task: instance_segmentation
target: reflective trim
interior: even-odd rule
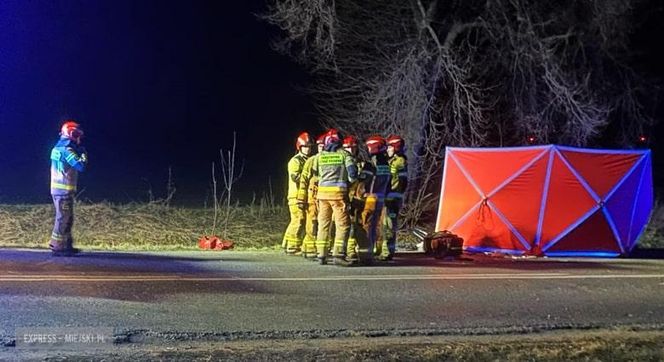
[[[59,150],[55,149],[54,148],[51,152],[51,160],[55,161],[59,161],[61,156],[61,154]]]
[[[75,185],[71,185],[54,182],[51,182],[51,188],[65,190],[71,191],[75,191],[76,190],[76,186]]]
[[[335,182],[331,181],[333,182],[319,182],[319,188],[322,187],[331,187],[333,186],[347,188],[348,184],[345,182]]]
[[[387,198],[394,199],[399,199],[403,198],[403,194],[399,193],[395,193],[391,192],[387,194]]]
[[[320,193],[331,192],[346,191],[347,189],[346,187],[330,186],[319,186],[318,192]]]
[[[59,234],[54,233],[51,235],[51,239],[58,241],[64,241],[65,239],[65,237],[64,236],[60,236]]]

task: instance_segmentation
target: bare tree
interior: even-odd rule
[[[214,211],[213,218],[212,235],[214,235],[216,230],[222,203],[225,203],[224,209],[222,238],[227,240],[228,232],[228,226],[232,211],[232,193],[233,187],[242,176],[244,168],[243,162],[238,172],[236,165],[236,133],[233,131],[233,143],[231,148],[227,150],[219,149],[220,157],[221,173],[223,184],[223,189],[220,196],[217,195],[218,191],[217,180],[217,173],[214,161],[211,170],[213,206]]]
[[[540,142],[582,145],[597,142],[610,125],[624,129],[617,143],[626,144],[653,122],[644,108],[648,86],[630,66],[629,35],[634,19],[633,8],[641,0],[565,0],[561,2],[517,0],[271,0],[265,19],[285,32],[275,43],[276,49],[292,56],[317,77],[311,89],[324,124],[361,136],[377,132],[400,134],[407,140],[411,183],[406,223],[415,223],[435,198],[430,187],[439,176],[445,146],[522,145],[530,135]]]
[[[226,200],[224,223],[224,227],[222,236],[225,240],[227,237],[228,225],[231,213],[231,199],[233,187],[237,181],[241,178],[244,168],[244,164],[243,162],[239,171],[236,168],[236,133],[233,131],[233,144],[231,149],[227,150],[225,155],[224,150],[220,150],[222,175],[224,184]]]

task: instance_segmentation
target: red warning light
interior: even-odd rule
[[[536,137],[531,135],[527,137],[527,141],[530,145],[531,144],[535,143],[536,139]]]
[[[639,136],[638,140],[640,141],[638,142],[645,143],[647,141],[647,137],[642,135],[640,136]]]

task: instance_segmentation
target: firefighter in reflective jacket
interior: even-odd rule
[[[357,243],[357,250],[352,250],[355,246],[349,239],[349,247],[347,251],[347,260],[349,266],[360,263],[368,265],[373,264],[373,253],[379,233],[380,218],[387,192],[390,186],[390,172],[387,157],[385,153],[386,149],[385,140],[379,136],[371,136],[365,142],[370,159],[362,163],[359,179],[358,186],[352,196],[355,212],[354,223],[357,227],[355,231],[355,239]]]
[[[312,172],[313,163],[323,149],[324,143],[324,138],[325,134],[321,134],[316,140],[317,150],[316,154],[308,158],[304,164],[299,183],[297,201],[306,211],[305,234],[302,250],[302,253],[305,258],[316,258],[316,241],[318,226],[318,204],[317,200],[318,184],[318,175]]]
[[[72,120],[68,120],[62,125],[59,140],[53,148],[50,155],[51,163],[51,180],[50,189],[55,209],[55,219],[49,245],[54,256],[70,256],[81,251],[73,246],[72,229],[74,218],[74,200],[77,188],[78,173],[85,171],[89,159],[85,150],[80,144],[83,134],[79,124]]]
[[[294,255],[299,254],[301,249],[305,218],[303,205],[298,204],[297,200],[298,188],[303,167],[311,151],[311,138],[307,132],[302,132],[296,140],[296,147],[297,153],[290,160],[287,167],[288,171],[288,192],[287,197],[290,215],[290,222],[285,232],[282,245],[287,254]]]
[[[382,245],[379,244],[376,250],[376,255],[380,255],[383,260],[392,260],[396,251],[396,242],[398,227],[398,216],[400,211],[403,206],[404,196],[407,186],[408,181],[407,160],[405,153],[405,141],[399,136],[395,135],[391,135],[386,139],[387,145],[387,152],[391,176],[391,185],[385,201],[385,210],[383,218],[383,238],[387,247],[387,254],[383,255],[385,251]]]
[[[348,153],[342,149],[340,137],[336,131],[330,130],[326,135],[324,141],[324,149],[314,161],[312,168],[314,173],[319,174],[318,201],[319,210],[318,219],[318,230],[316,244],[318,261],[322,264],[326,264],[328,254],[331,224],[334,219],[335,229],[333,256],[340,260],[343,256],[343,250],[348,238],[350,226],[348,211],[348,187],[357,177],[357,167]]]
[[[349,191],[348,195],[349,207],[350,229],[348,240],[346,246],[342,247],[343,253],[347,261],[351,264],[357,260],[357,252],[358,238],[361,246],[366,244],[364,235],[362,232],[362,227],[359,221],[359,215],[362,211],[360,203],[361,201],[361,196],[364,192],[364,183],[365,179],[362,170],[365,163],[359,157],[359,152],[357,138],[351,135],[344,138],[342,146],[345,151],[351,156],[357,168],[358,174],[358,179],[349,185]]]

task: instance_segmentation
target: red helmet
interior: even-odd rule
[[[396,153],[401,153],[404,151],[405,143],[402,137],[401,137],[397,135],[391,135],[387,137],[386,141],[388,146],[392,146],[394,149]]]
[[[365,143],[369,154],[372,155],[381,154],[379,153],[385,152],[386,148],[386,144],[384,139],[380,136],[378,135],[374,135],[366,139]]]
[[[324,137],[324,145],[327,146],[330,144],[334,143],[338,143],[340,142],[340,138],[339,134],[337,130],[332,128],[327,131]]]
[[[312,144],[311,139],[311,138],[308,132],[302,132],[298,137],[296,141],[296,150],[298,150],[299,151],[301,147],[305,146],[309,146]]]
[[[64,137],[78,142],[83,135],[84,134],[78,123],[71,119],[66,121],[61,128],[60,134]]]
[[[320,145],[324,145],[324,144],[326,133],[322,133],[324,134],[319,135],[317,139],[316,140],[316,144]]]
[[[343,146],[344,148],[357,147],[358,145],[357,138],[354,136],[351,135],[344,138],[342,147]]]

